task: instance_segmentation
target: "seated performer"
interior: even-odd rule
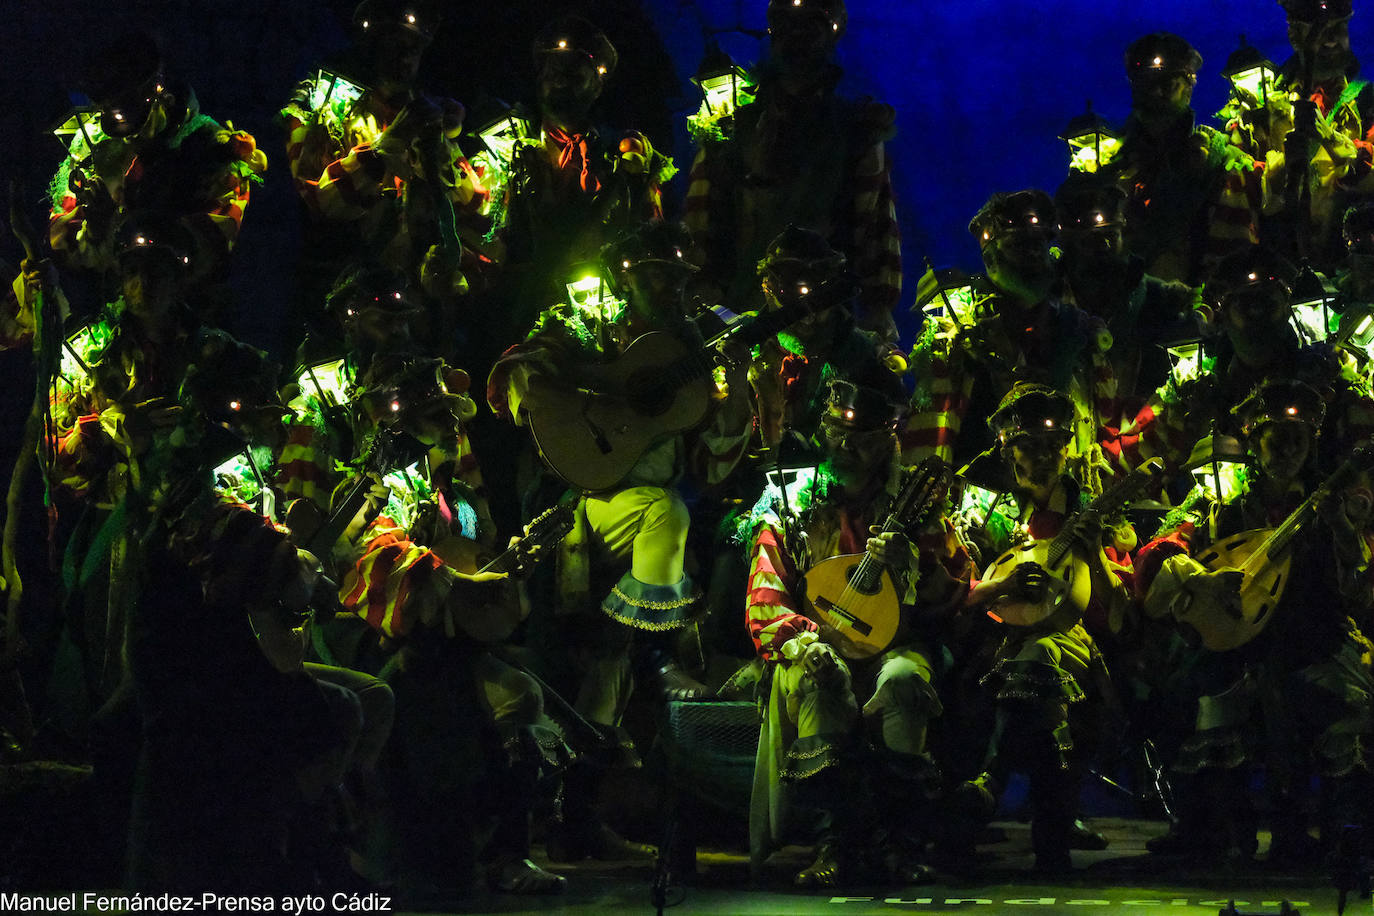
[[[764,817],[773,846],[782,842],[785,795],[825,813],[814,862],[795,876],[801,887],[829,887],[856,882],[878,865],[900,883],[931,881],[931,871],[916,859],[932,827],[931,806],[940,774],[926,747],[927,727],[943,710],[933,682],[940,668],[940,625],[960,603],[973,568],[961,541],[943,515],[943,494],[898,530],[876,533],[904,482],[897,461],[895,430],[898,407],[881,392],[838,379],[831,384],[819,432],[822,461],[812,482],[784,501],[776,487],[768,489],[749,519],[752,555],[746,619],[761,662],[752,667],[767,698],[767,716],[755,778],[754,817]],[[901,616],[893,645],[867,659],[846,662],[832,643],[838,632],[804,615],[802,577],[809,567],[834,555],[865,553],[881,567]],[[865,807],[864,800],[883,797],[885,815]]]
[[[700,363],[700,375],[671,390],[674,397],[700,397],[701,414],[689,421],[702,448],[688,449],[689,436],[672,428],[634,440],[656,418],[635,412],[625,397],[670,377],[674,356],[644,364],[647,375],[619,376],[640,346],[687,354],[702,350],[700,334],[682,315],[681,288],[693,269],[684,261],[685,233],[677,226],[651,222],[619,238],[602,252],[603,269],[615,293],[626,301],[619,312],[568,305],[548,308],[527,340],[504,354],[488,379],[488,397],[493,409],[532,429],[547,463],[583,492],[577,503],[576,528],[562,544],[551,620],[536,616],[531,622],[546,643],[548,662],[573,666],[567,675],[579,683],[577,710],[594,723],[616,730],[636,683],[645,683],[662,699],[688,699],[705,695],[707,689],[683,668],[676,653],[679,637],[694,627],[700,592],[684,567],[690,514],[677,486],[689,469],[689,451],[702,467],[693,468],[707,483],[722,479],[739,459],[750,430],[746,385],[739,362],[728,369],[724,397],[712,382],[713,353]],[[628,848],[587,813],[587,823],[569,817],[553,850],[562,858],[613,857]],[[592,585],[610,589],[598,603]],[[625,388],[626,379],[637,379],[635,392]],[[591,791],[569,793],[587,799]]]
[[[1075,818],[1083,750],[1075,744],[1088,738],[1084,709],[1109,699],[1108,671],[1086,622],[1103,629],[1124,614],[1130,597],[1122,581],[1125,552],[1135,545],[1131,529],[1107,529],[1099,522],[1079,525],[1070,518],[1088,502],[1089,492],[1065,470],[1074,405],[1066,395],[1040,385],[1021,383],[1009,392],[989,421],[998,436],[1000,459],[1008,465],[1021,515],[1014,533],[1036,540],[1055,538],[1070,524],[1075,525],[1074,548],[1069,562],[1086,566],[1074,575],[1087,577],[1086,600],[1078,607],[1071,593],[1057,611],[1037,623],[1008,627],[993,668],[981,681],[997,698],[997,720],[982,775],[964,786],[983,796],[990,816],[997,788],[1012,768],[1029,774],[1033,842],[1037,871],[1061,871],[1071,868],[1070,848],[1089,840]],[[1035,561],[990,567],[970,591],[967,603],[1005,620],[1010,615],[997,604],[998,599],[1036,604],[1045,599],[1052,574]],[[994,545],[1001,551],[1014,545]]]
[[[293,503],[287,519],[338,576],[340,603],[399,649],[380,674],[398,698],[392,739],[378,766],[391,801],[390,843],[374,864],[410,891],[466,889],[474,859],[484,867],[487,882],[494,890],[522,894],[559,893],[566,881],[529,860],[529,812],[570,756],[558,727],[544,715],[544,693],[533,679],[501,659],[489,647],[506,639],[521,621],[521,606],[504,575],[479,570],[492,553],[490,535],[482,531],[472,480],[471,451],[464,425],[477,408],[458,386],[466,377],[437,361],[389,353],[377,356],[355,384],[350,406],[358,455],[346,464],[326,519]],[[305,469],[335,463],[300,449],[289,466],[288,492]],[[305,520],[313,517],[325,534],[307,534]]]
[[[1139,584],[1148,616],[1174,618],[1202,644],[1193,684],[1196,719],[1172,766],[1179,774],[1180,824],[1150,846],[1152,852],[1249,858],[1257,849],[1253,808],[1246,797],[1247,769],[1263,763],[1273,807],[1271,862],[1309,861],[1316,852],[1303,804],[1314,773],[1327,781],[1321,820],[1327,850],[1334,848],[1330,831],[1349,821],[1368,823],[1369,773],[1361,748],[1374,728],[1367,702],[1374,690],[1369,667],[1370,642],[1360,633],[1374,599],[1369,580],[1371,503],[1367,455],[1357,451],[1358,462],[1316,487],[1312,468],[1325,411],[1321,393],[1305,382],[1280,378],[1260,385],[1234,412],[1251,461],[1239,489],[1203,509],[1198,518],[1162,535],[1139,553]],[[1293,535],[1286,545],[1258,550],[1273,527],[1284,527]]]

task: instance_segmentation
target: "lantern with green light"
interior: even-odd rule
[[[64,150],[72,161],[79,162],[86,158],[97,144],[107,137],[101,129],[100,114],[99,110],[89,106],[81,106],[72,109],[61,121],[51,128],[51,133],[62,145]]]
[[[1276,74],[1275,65],[1241,35],[1239,48],[1229,56],[1221,74],[1231,84],[1233,97],[1251,108],[1256,101],[1261,109],[1267,105],[1270,88],[1274,85]]]
[[[1170,380],[1175,387],[1180,386],[1199,377],[1203,371],[1204,348],[1202,338],[1184,338],[1164,344],[1171,365]]]
[[[338,123],[346,120],[351,116],[358,101],[366,91],[365,87],[337,73],[321,68],[317,71],[310,90],[308,104],[316,119],[323,120],[327,123]]]
[[[517,144],[533,136],[533,120],[521,106],[506,106],[502,103],[502,110],[479,128],[477,132],[481,140],[503,169],[507,171],[511,168]]]
[[[731,116],[739,105],[752,98],[753,83],[747,72],[734,61],[715,41],[711,41],[696,74],[691,77],[691,81],[700,88],[704,96],[703,105],[705,115],[716,120]]]
[[[708,135],[720,139],[737,109],[753,100],[755,84],[746,71],[727,53],[723,51],[715,40],[708,41],[706,53],[691,80],[704,93],[701,108],[687,119],[689,131],[699,143]]]
[[[1292,313],[1290,321],[1294,328],[1307,343],[1324,342],[1330,335],[1332,328],[1334,293],[1329,290],[1319,274],[1305,265],[1295,279],[1292,290]]]
[[[934,319],[948,318],[958,327],[970,326],[975,322],[976,306],[981,294],[982,280],[980,276],[967,274],[956,268],[935,269],[931,266],[918,284],[916,302],[912,310],[919,311],[925,318]]]
[[[568,299],[571,305],[580,312],[599,321],[613,321],[625,304],[616,297],[610,286],[594,267],[587,266],[577,272],[578,278],[566,284]]]
[[[1239,493],[1243,485],[1243,473],[1247,460],[1246,450],[1237,438],[1218,433],[1214,422],[1212,433],[1197,442],[1184,468],[1194,477],[1196,487],[1204,497],[1212,500],[1229,501]]]
[[[1106,120],[1092,110],[1092,102],[1088,100],[1084,112],[1070,121],[1059,138],[1068,144],[1071,156],[1070,171],[1093,173],[1112,160],[1121,145],[1120,135]]]

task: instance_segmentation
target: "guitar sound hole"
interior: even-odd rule
[[[856,580],[855,575],[859,568],[857,565],[847,570],[846,577],[849,583],[850,587],[860,594],[869,595],[875,594],[879,591],[878,582],[866,583],[862,580]]]
[[[1205,566],[1209,565],[1220,555],[1214,551],[1210,551],[1198,557],[1198,562]]]
[[[658,416],[668,411],[673,404],[675,391],[663,383],[661,373],[646,368],[638,370],[630,375],[625,388],[627,401],[636,412],[646,416]]]
[[[1260,606],[1259,610],[1254,619],[1252,626],[1259,624],[1269,612],[1271,605],[1267,603]]]
[[[1271,597],[1277,598],[1283,583],[1283,576],[1280,575],[1276,577],[1270,591]]]
[[[1230,543],[1224,549],[1231,550],[1246,542],[1246,537],[1241,537]]]

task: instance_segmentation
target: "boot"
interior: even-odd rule
[[[487,880],[491,889],[498,892],[522,895],[554,895],[564,893],[567,887],[566,878],[543,869],[528,858],[504,860],[488,867]]]
[[[849,871],[842,863],[838,839],[828,836],[818,844],[814,861],[795,875],[793,883],[796,887],[810,889],[839,887],[845,880],[850,880]]]
[[[712,696],[710,689],[691,675],[679,662],[674,648],[675,638],[670,634],[654,634],[641,637],[636,660],[637,677],[655,697],[663,702],[696,700]]]

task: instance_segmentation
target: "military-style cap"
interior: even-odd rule
[[[125,33],[104,44],[87,58],[78,81],[81,90],[99,107],[101,130],[109,136],[119,138],[133,135],[143,127],[154,105],[165,90],[162,80],[162,56],[154,39],[144,31]]]
[[[455,414],[462,419],[469,419],[476,414],[476,406],[466,394],[470,386],[470,378],[464,370],[449,368],[442,360],[410,355],[385,354],[377,356],[359,381],[353,403],[376,424],[389,425],[404,418],[407,412],[439,399],[452,400]]]
[[[654,219],[624,233],[601,249],[600,257],[603,268],[607,275],[613,278],[638,266],[652,264],[677,268],[684,273],[694,273],[697,268],[685,259],[691,240],[682,224]]]
[[[550,55],[580,55],[588,59],[602,76],[608,78],[614,73],[618,60],[618,55],[614,47],[602,31],[585,18],[575,15],[566,15],[554,21],[540,31],[533,44],[533,52],[536,68],[541,67],[544,59]]]
[[[427,41],[432,39],[442,19],[439,4],[433,0],[364,0],[355,9],[353,17],[354,26],[365,36],[380,35],[392,30],[399,29],[414,33]]]
[[[904,406],[893,402],[880,391],[856,384],[848,380],[837,378],[830,382],[826,402],[825,420],[828,425],[856,432],[874,431],[885,428],[893,428],[904,412]]]
[[[376,264],[366,264],[346,267],[325,299],[326,309],[343,322],[358,312],[375,309],[401,316],[413,314],[421,310],[409,297],[407,277],[403,272]]]
[[[191,362],[186,371],[179,390],[179,400],[183,405],[196,408],[213,422],[231,426],[241,423],[252,412],[266,408],[285,414],[286,410],[280,399],[277,382],[280,367],[262,351],[238,340],[222,330],[208,329],[201,332]]]
[[[1266,424],[1277,422],[1293,422],[1305,424],[1314,434],[1321,428],[1325,413],[1325,404],[1321,393],[1311,385],[1295,379],[1273,379],[1260,384],[1232,413],[1244,436],[1250,437]]]
[[[995,193],[983,206],[971,220],[968,228],[982,247],[992,240],[1010,231],[1023,230],[1042,232],[1052,237],[1058,228],[1054,202],[1047,193],[1038,189],[1029,189],[1009,193]]]
[[[1126,195],[1117,185],[1099,180],[1094,176],[1084,173],[1075,173],[1059,187],[1055,194],[1054,203],[1060,230],[1086,230],[1101,227],[1122,225],[1125,220]]]
[[[1156,32],[1145,35],[1131,43],[1126,50],[1124,60],[1128,78],[1133,80],[1142,77],[1186,74],[1195,76],[1203,62],[1201,55],[1186,40],[1175,34],[1166,32]]]
[[[1287,259],[1265,246],[1252,246],[1226,256],[1216,264],[1206,282],[1204,289],[1204,299],[1213,304],[1221,304],[1227,297],[1243,291],[1279,290],[1286,299],[1290,294],[1298,272]]]
[[[1001,443],[1007,445],[1027,436],[1061,435],[1065,441],[1071,438],[1074,413],[1072,400],[1066,395],[1051,387],[1035,383],[1019,382],[1004,397],[996,410],[989,418],[989,425]]]
[[[1285,11],[1287,18],[1290,22],[1300,22],[1314,24],[1350,19],[1353,13],[1351,0],[1279,0],[1279,4]]]
[[[829,23],[830,27],[836,38],[842,37],[847,28],[847,11],[844,0],[769,0],[766,13],[771,21],[777,21],[783,17],[802,16],[824,17]]]
[[[121,262],[131,259],[156,255],[167,257],[183,271],[189,270],[195,250],[195,241],[190,232],[178,221],[156,211],[139,211],[126,215],[116,232],[114,240],[116,257]]]
[[[1374,201],[1365,201],[1348,208],[1343,215],[1342,222],[1342,235],[1347,245],[1351,245],[1360,240],[1374,236]]]

